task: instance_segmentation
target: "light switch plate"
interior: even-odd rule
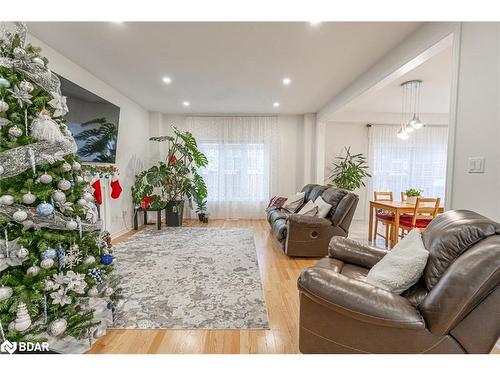
[[[468,162],[468,173],[484,173],[485,171],[485,158],[483,157],[469,157]]]

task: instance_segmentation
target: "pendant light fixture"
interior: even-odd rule
[[[402,98],[401,123],[401,128],[398,130],[397,137],[403,140],[407,140],[412,132],[422,128],[423,124],[420,119],[420,100],[422,80],[412,80],[401,83],[401,86],[403,91]]]

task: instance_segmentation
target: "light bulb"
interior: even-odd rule
[[[421,119],[417,118],[415,123],[413,124],[413,128],[416,129],[420,129],[425,125],[419,120]]]
[[[398,131],[397,136],[397,137],[403,140],[407,140],[409,138],[408,134],[404,128],[402,128]]]
[[[411,125],[411,120],[410,122],[407,126],[406,129],[406,133],[409,134],[413,132],[415,130],[412,124]]]

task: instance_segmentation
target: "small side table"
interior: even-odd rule
[[[144,225],[148,225],[148,221],[147,214],[150,211],[155,211],[157,214],[157,218],[156,222],[157,226],[157,229],[160,230],[162,225],[161,220],[161,213],[163,209],[147,208],[146,208],[139,207],[134,209],[134,230],[138,230],[138,216],[139,212],[143,212],[144,221]]]

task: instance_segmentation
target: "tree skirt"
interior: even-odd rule
[[[113,248],[116,261],[113,273],[121,278],[121,285],[124,302],[117,310],[114,328],[159,328],[190,329],[264,329],[269,328],[265,303],[252,231],[244,228],[200,228],[178,227],[159,230],[151,229],[140,232]]]

